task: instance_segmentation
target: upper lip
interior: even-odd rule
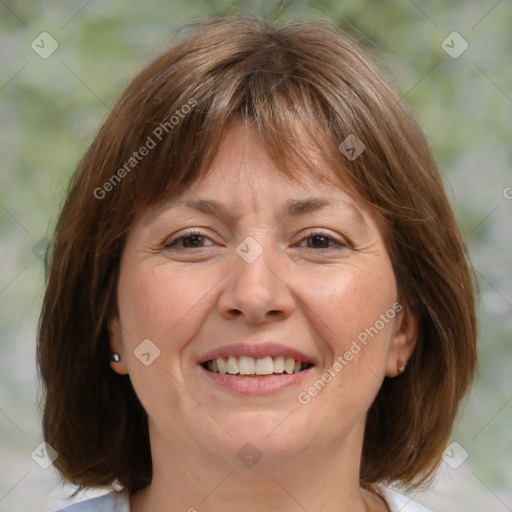
[[[202,355],[199,360],[199,364],[219,358],[227,358],[230,356],[239,357],[244,356],[256,358],[283,356],[292,358],[296,361],[313,364],[315,363],[314,358],[294,348],[273,342],[264,342],[260,343],[239,343],[227,345],[221,347],[210,351]]]

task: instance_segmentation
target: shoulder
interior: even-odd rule
[[[432,511],[421,505],[413,501],[409,498],[398,493],[392,490],[384,488],[380,488],[381,495],[387,503],[391,512],[432,512]]]
[[[99,510],[103,512],[130,512],[129,495],[127,492],[111,492],[111,493],[95,498],[90,499],[74,504],[62,509],[60,509],[56,512],[98,512]]]

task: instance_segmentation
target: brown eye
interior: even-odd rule
[[[343,248],[348,245],[325,233],[320,232],[318,233],[314,232],[303,238],[299,244],[299,246],[308,248],[309,249],[330,249]]]
[[[307,238],[307,247],[312,248],[327,248],[331,245],[329,245],[330,238],[326,236],[320,235],[316,235]]]
[[[203,237],[199,235],[190,235],[192,236],[183,237],[180,239],[183,244],[183,247],[189,248],[198,247],[202,247],[204,243],[204,237]]]
[[[173,249],[178,250],[199,248],[208,247],[212,245],[211,240],[206,236],[201,233],[197,232],[189,232],[181,235],[171,240],[164,245],[165,248],[171,250]]]

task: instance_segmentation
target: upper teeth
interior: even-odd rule
[[[227,358],[218,358],[207,362],[207,369],[212,372],[225,374],[256,375],[269,375],[275,373],[284,373],[291,374],[298,373],[309,365],[290,357],[278,356],[273,358],[269,356],[261,358],[256,358],[244,356],[238,357],[230,356]]]

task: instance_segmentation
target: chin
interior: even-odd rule
[[[315,435],[310,434],[316,431],[312,425],[309,429],[304,425],[297,425],[292,409],[278,412],[253,412],[233,413],[223,425],[233,437],[224,435],[219,440],[219,447],[223,452],[234,454],[243,464],[245,455],[256,458],[261,457],[261,466],[273,466],[281,464],[295,458],[314,444]],[[308,433],[304,437],[303,433]]]

